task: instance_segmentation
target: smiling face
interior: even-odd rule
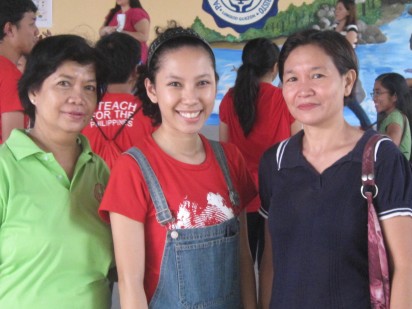
[[[336,5],[335,10],[335,18],[338,22],[343,21],[347,19],[349,15],[349,11],[347,10],[342,2],[338,2]]]
[[[169,132],[188,134],[197,134],[211,113],[213,109],[216,92],[216,79],[212,61],[208,52],[201,47],[184,46],[177,49],[173,49],[165,53],[159,63],[159,68],[155,76],[155,84],[151,83],[149,79],[146,79],[145,84],[148,96],[153,103],[158,104],[161,114],[162,122],[160,130],[165,130]]]
[[[293,116],[304,125],[312,126],[319,126],[324,124],[335,123],[339,119],[343,119],[344,96],[348,96],[350,93],[356,78],[356,74],[354,70],[350,70],[343,75],[339,73],[331,57],[327,55],[323,49],[315,45],[304,45],[296,48],[290,53],[284,64],[283,85],[283,95],[290,111]]]
[[[396,104],[397,98],[396,94],[391,94],[389,90],[384,87],[383,86],[381,82],[382,81],[377,80],[374,85],[373,92],[373,99],[377,113],[381,113],[383,112],[387,114],[388,114],[396,108]]]
[[[95,70],[93,64],[83,65],[73,61],[66,61],[59,66],[56,71],[45,79],[40,89],[29,93],[29,98],[35,106],[35,122],[33,130],[40,129],[45,133],[56,134],[78,134],[85,126],[89,121],[96,107],[97,102]]]

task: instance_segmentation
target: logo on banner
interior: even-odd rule
[[[276,15],[278,11],[277,5],[278,1],[276,0],[203,0],[203,9],[207,12],[212,15],[216,23],[220,28],[229,27],[240,33],[244,32],[250,28],[262,28],[268,18]]]

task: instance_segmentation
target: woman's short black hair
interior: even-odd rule
[[[322,31],[312,29],[306,30],[290,35],[282,47],[279,58],[279,77],[283,83],[284,66],[287,59],[290,55],[292,51],[301,46],[312,45],[316,46],[322,49],[332,60],[339,73],[342,75],[346,74],[350,70],[354,70],[358,79],[358,61],[354,49],[347,39],[338,32],[331,30]],[[349,98],[353,98],[355,91],[355,87],[353,87]],[[356,84],[356,80],[355,80],[354,86]]]
[[[73,61],[83,65],[93,64],[95,70],[97,86],[97,101],[98,103],[105,91],[105,83],[103,78],[105,75],[105,68],[96,51],[84,38],[76,35],[57,35],[43,39],[37,43],[28,57],[24,72],[18,84],[18,92],[25,113],[29,116],[33,124],[35,120],[35,107],[31,102],[29,98],[29,93],[40,89],[45,79],[55,72],[65,61]]]

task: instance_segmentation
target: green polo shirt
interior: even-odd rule
[[[405,125],[405,121],[401,112],[397,109],[396,109],[385,117],[379,127],[379,133],[386,134],[387,127],[391,124],[394,123],[398,124],[402,129],[403,134],[402,139],[399,146],[400,151],[401,151],[409,161],[411,154],[411,144],[412,144],[410,127],[407,118],[406,121],[406,129],[404,129]]]
[[[64,309],[101,309],[110,308],[111,295],[107,275],[114,262],[112,239],[109,227],[99,219],[97,211],[104,188],[107,183],[109,172],[103,160],[93,153],[86,138],[80,134],[79,139],[83,150],[77,161],[73,178],[69,180],[64,170],[55,159],[52,153],[46,153],[41,149],[21,130],[14,130],[8,140],[0,148],[0,308],[15,309],[47,309],[51,308]]]

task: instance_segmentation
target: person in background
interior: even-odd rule
[[[72,35],[57,35],[40,41],[29,55],[24,73],[18,84],[18,91],[25,112],[30,118],[33,127],[26,131],[16,128],[0,149],[0,308],[28,308],[33,309],[56,308],[68,309],[72,308],[109,309],[111,304],[111,294],[108,277],[109,270],[114,266],[113,246],[110,228],[99,219],[97,210],[109,176],[109,172],[103,160],[93,153],[86,138],[79,133],[89,121],[102,94],[102,75],[99,71],[98,59],[95,51],[83,38]]]
[[[332,27],[332,29],[338,32],[346,38],[354,49],[356,47],[358,40],[357,14],[356,9],[356,4],[354,0],[339,0],[336,5],[335,10],[335,23]],[[361,128],[365,130],[371,127],[372,123],[360,104],[366,96],[366,93],[358,76],[357,82],[351,95],[345,98],[345,105],[353,112],[360,122]]]
[[[31,0],[0,0],[0,97],[0,144],[6,140],[14,128],[23,128],[26,126],[22,107],[18,96],[17,83],[21,75],[17,65],[20,58],[28,55],[38,40],[39,31],[35,23],[37,8]]]
[[[271,148],[263,155],[259,170],[259,187],[262,204],[261,213],[266,219],[266,241],[260,269],[260,299],[264,309],[337,308],[363,309],[371,307],[369,286],[368,245],[368,205],[361,193],[362,157],[365,144],[376,132],[371,129],[364,131],[347,123],[343,117],[344,97],[349,96],[356,81],[358,68],[356,54],[347,40],[335,31],[324,31],[310,30],[293,34],[285,42],[279,55],[279,75],[283,85],[283,95],[290,111],[296,120],[303,124],[303,130],[285,141]],[[389,139],[381,142],[376,152],[375,179],[379,191],[374,201],[390,261],[391,277],[391,308],[401,309],[412,308],[412,175],[409,163],[396,146]]]
[[[99,30],[100,36],[103,36],[112,33],[116,31],[125,33],[131,36],[141,43],[141,59],[144,64],[147,58],[147,42],[149,38],[150,26],[150,18],[147,12],[143,8],[139,0],[116,0],[116,4],[114,8],[112,8],[107,16],[103,25]]]
[[[411,135],[410,124],[412,120],[412,101],[408,86],[404,77],[397,73],[385,73],[378,76],[375,81],[373,91],[371,95],[374,101],[379,120],[377,128],[379,132],[389,136],[392,140],[400,149],[407,159],[409,160],[411,155]]]
[[[136,86],[138,66],[140,62],[140,44],[129,35],[122,33],[115,32],[103,37],[97,42],[95,47],[102,57],[107,68],[106,73],[107,91],[102,99],[89,123],[82,132],[88,138],[94,152],[101,156],[106,162],[109,168],[112,168],[116,159],[125,151],[136,144],[147,135],[152,133],[155,130],[151,123],[151,119],[143,114],[141,101],[133,95]]]
[[[247,239],[245,207],[256,195],[256,188],[242,156],[234,145],[213,143],[198,133],[211,113],[215,102],[217,78],[215,57],[209,44],[191,29],[185,29],[172,23],[150,45],[144,84],[146,95],[142,96],[143,108],[147,108],[150,116],[160,123],[158,129],[137,145],[148,162],[141,168],[129,154],[121,155],[112,170],[110,180],[100,208],[100,213],[104,220],[111,222],[119,280],[120,299],[122,308],[201,308],[212,307],[217,309],[242,308],[242,299],[244,308],[256,308],[256,289],[251,257]],[[154,174],[149,180],[151,185],[157,177],[160,186],[153,197],[149,192],[149,188],[142,173],[152,167]],[[223,170],[211,146],[219,146],[220,154],[227,159],[227,167]],[[164,203],[153,201],[160,193],[164,193]],[[235,190],[229,189],[227,176]]]
[[[237,146],[247,162],[248,168],[254,178],[256,186],[258,185],[258,165],[263,152],[276,143],[291,136],[291,126],[294,120],[289,111],[283,98],[281,89],[271,85],[278,73],[277,65],[279,53],[279,49],[276,44],[267,39],[259,38],[248,41],[242,51],[242,63],[237,72],[237,76],[234,87],[230,89],[221,102],[219,109],[220,124],[219,129],[219,137],[220,141],[233,143]],[[264,244],[264,219],[259,215],[260,201],[258,196],[248,205],[247,212],[248,234],[250,247],[253,259],[260,262]]]

